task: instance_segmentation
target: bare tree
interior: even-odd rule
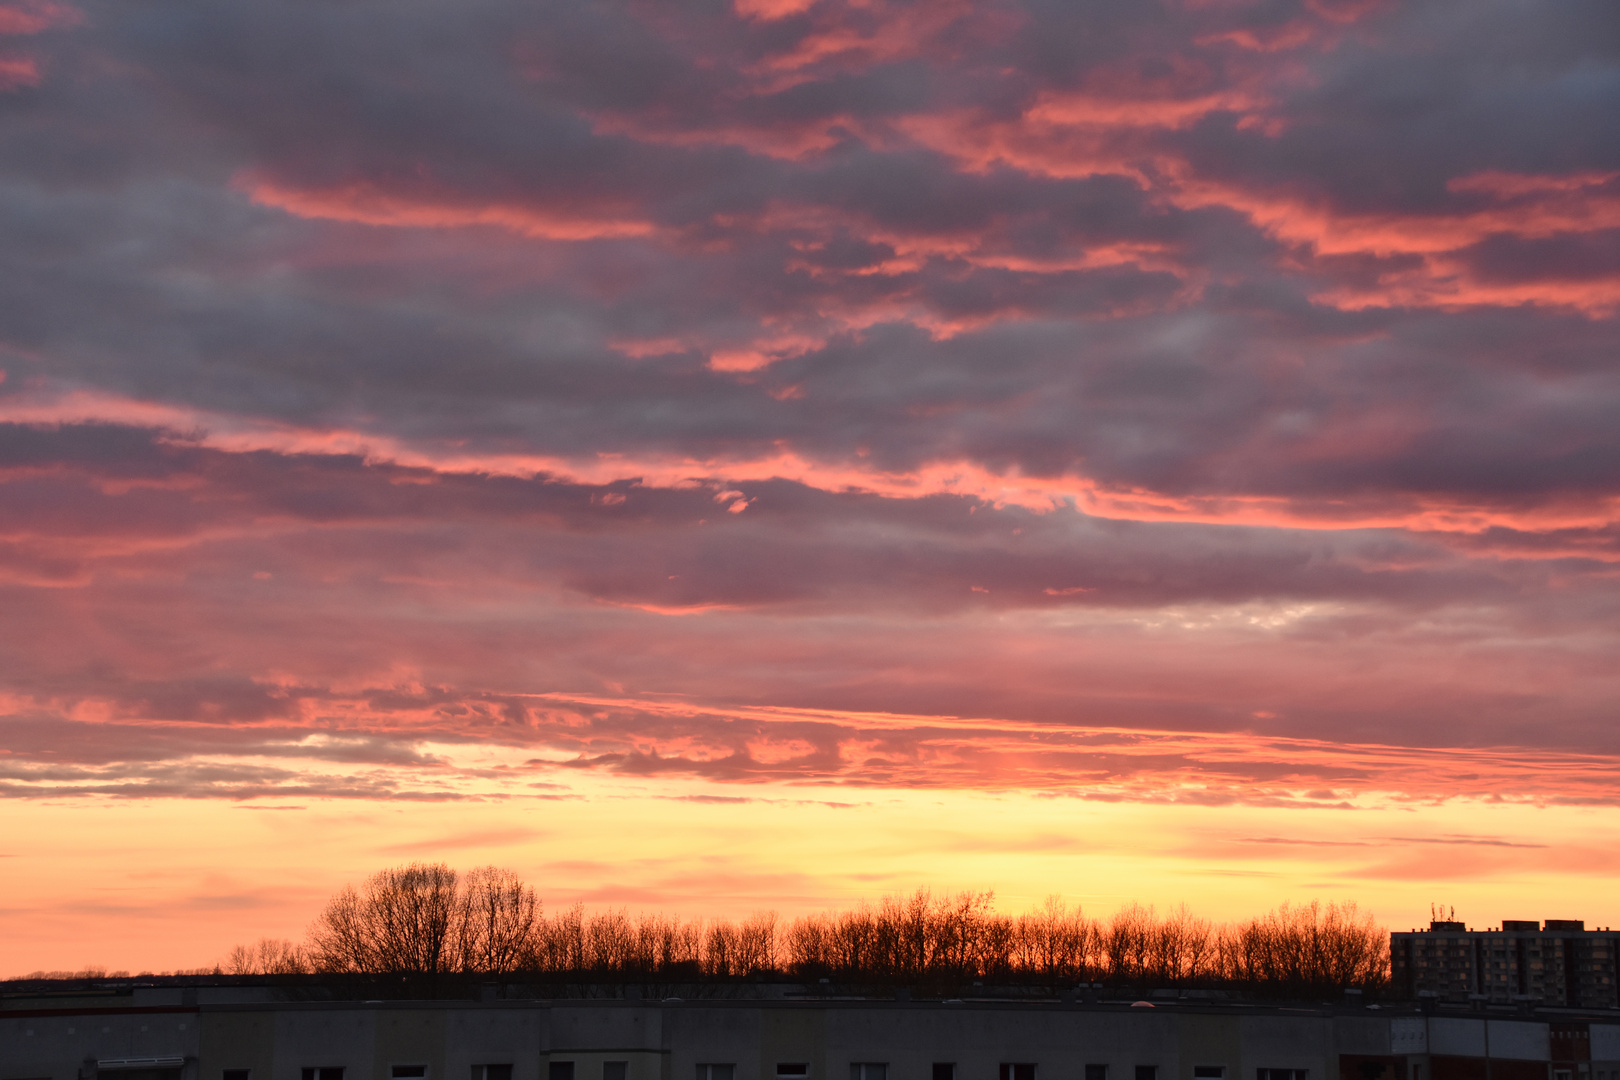
[[[1153,909],[1134,902],[1115,913],[1104,932],[1103,944],[1109,977],[1121,981],[1135,981],[1141,979],[1146,972],[1150,945],[1155,921]]]
[[[1089,923],[1078,908],[1071,912],[1060,896],[1054,894],[1048,896],[1039,910],[1018,917],[1017,967],[1028,973],[1040,973],[1047,984],[1052,985],[1078,977],[1086,972],[1089,947],[1093,931]]]
[[[791,925],[786,936],[787,953],[790,967],[801,972],[814,973],[832,969],[831,919],[822,913],[797,919]]]
[[[538,960],[541,904],[533,888],[528,886],[512,871],[487,866],[467,872],[462,882],[456,920],[456,967],[465,972],[502,976],[535,966]]]
[[[738,927],[738,955],[741,974],[776,971],[778,964],[777,916],[774,911],[754,913]]]
[[[251,945],[236,945],[220,966],[224,973],[234,975],[278,975],[301,974],[310,970],[310,965],[301,947],[290,941],[282,939],[263,938]]]
[[[1169,913],[1150,933],[1150,969],[1155,977],[1175,985],[1206,976],[1211,956],[1212,926],[1209,921],[1195,917],[1184,903]]]
[[[806,977],[827,974],[860,981],[948,983],[971,978],[1006,979],[1052,986],[1073,979],[1106,978],[1118,982],[1184,984],[1215,981],[1242,984],[1261,992],[1316,993],[1352,986],[1379,988],[1388,978],[1387,934],[1353,904],[1287,904],[1247,922],[1217,926],[1180,905],[1163,917],[1134,902],[1099,924],[1053,895],[1038,910],[1013,917],[995,912],[991,892],[936,895],[926,890],[780,923],[774,912],[758,913],[739,923],[612,911],[587,915],[578,903],[547,919],[535,891],[511,871],[485,866],[461,876],[443,864],[414,864],[376,873],[359,887],[340,890],[312,926],[307,947],[270,939],[234,949],[222,966],[232,974],[293,973],[304,970],[402,977],[407,988],[429,986],[441,975],[586,975],[734,978],[785,968]]]
[[[435,977],[451,969],[454,960],[453,933],[460,908],[456,872],[442,864],[413,864],[373,874],[359,891],[349,886],[336,895],[311,929],[311,952],[322,971]]]
[[[618,909],[591,916],[585,921],[586,970],[624,972],[632,969],[635,953],[636,933],[625,912]]]
[[[550,919],[542,921],[540,951],[543,970],[554,973],[579,972],[586,968],[586,956],[583,906],[577,903]]]

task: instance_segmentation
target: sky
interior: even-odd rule
[[[1057,892],[1097,916],[1132,900],[1240,919],[1286,901],[1351,900],[1403,930],[1443,902],[1475,926],[1510,918],[1620,919],[1620,19],[1612,0],[693,0],[677,4],[604,0],[0,0],[0,970],[200,967],[260,935],[297,938],[335,888],[411,859],[509,866],[536,884],[544,902],[711,916],[814,911],[915,888],[992,889],[1010,912]]]

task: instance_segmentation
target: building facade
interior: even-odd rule
[[[1620,1013],[1611,1022],[1398,1014],[1398,1010],[1063,1002],[705,1001],[541,1001],[341,1003],[211,1001],[205,991],[135,991],[122,1001],[10,1001],[0,1012],[0,1080],[1620,1080]]]
[[[1427,930],[1391,934],[1391,975],[1396,992],[1410,997],[1431,996],[1457,1001],[1473,998],[1502,1003],[1517,1001],[1572,1008],[1620,1008],[1616,961],[1620,935],[1607,929],[1586,931],[1583,922],[1570,920],[1524,921],[1505,920],[1499,928],[1473,931],[1460,922],[1434,921]]]

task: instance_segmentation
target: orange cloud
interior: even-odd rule
[[[1620,228],[1620,191],[1595,190],[1611,180],[1613,176],[1507,177],[1498,172],[1463,178],[1448,185],[1453,191],[1496,196],[1499,206],[1436,214],[1349,214],[1297,197],[1260,194],[1198,180],[1182,169],[1182,178],[1168,197],[1183,207],[1224,206],[1244,213],[1269,233],[1288,242],[1309,245],[1316,253],[1327,255],[1369,254],[1383,256],[1399,254],[1435,254],[1453,252],[1498,234],[1530,238]]]
[[[461,228],[479,226],[498,227],[530,238],[559,241],[580,241],[651,236],[657,231],[653,223],[627,216],[567,213],[512,204],[473,204],[428,201],[394,194],[370,182],[361,181],[330,189],[301,189],[286,186],[246,172],[233,182],[257,204],[279,209],[299,217],[381,226],[416,228]]]
[[[975,13],[973,5],[965,0],[943,0],[921,5],[891,3],[886,0],[861,0],[828,8],[813,30],[785,49],[765,57],[751,73],[768,75],[795,73],[808,66],[835,61],[844,66],[859,68],[923,54],[941,33]],[[796,78],[785,81],[773,78],[765,88],[766,92],[778,92],[798,82]]]
[[[781,19],[807,11],[815,4],[817,0],[734,0],[734,10],[744,18],[766,21]]]
[[[829,492],[862,492],[896,499],[955,494],[1044,513],[1070,507],[1095,517],[1148,522],[1176,522],[1327,530],[1397,528],[1436,533],[1478,534],[1495,527],[1537,531],[1601,527],[1620,520],[1620,495],[1551,495],[1530,502],[1495,505],[1448,500],[1441,495],[1374,494],[1310,499],[1232,493],[1190,496],[1108,485],[1083,475],[1032,476],[994,470],[970,460],[935,461],[908,471],[888,471],[861,460],[825,461],[783,447],[766,456],[726,455],[707,458],[673,455],[594,454],[574,457],[546,454],[481,451],[350,428],[293,425],[85,391],[18,395],[0,399],[0,422],[47,424],[110,422],[167,430],[178,441],[234,452],[267,450],[287,454],[355,454],[371,462],[429,469],[439,473],[551,478],[596,485],[633,480],[647,486],[677,488],[703,483],[721,488],[745,482],[784,479]],[[1344,436],[1388,439],[1387,430]]]

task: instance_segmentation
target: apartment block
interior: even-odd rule
[[[1500,927],[1476,931],[1457,921],[1433,921],[1427,930],[1391,933],[1391,973],[1395,992],[1411,997],[1430,996],[1453,1001],[1525,1002],[1573,1008],[1620,1008],[1620,985],[1617,981],[1616,957],[1620,949],[1620,934],[1606,929],[1586,930],[1583,921],[1569,920],[1524,921],[1504,920]]]

